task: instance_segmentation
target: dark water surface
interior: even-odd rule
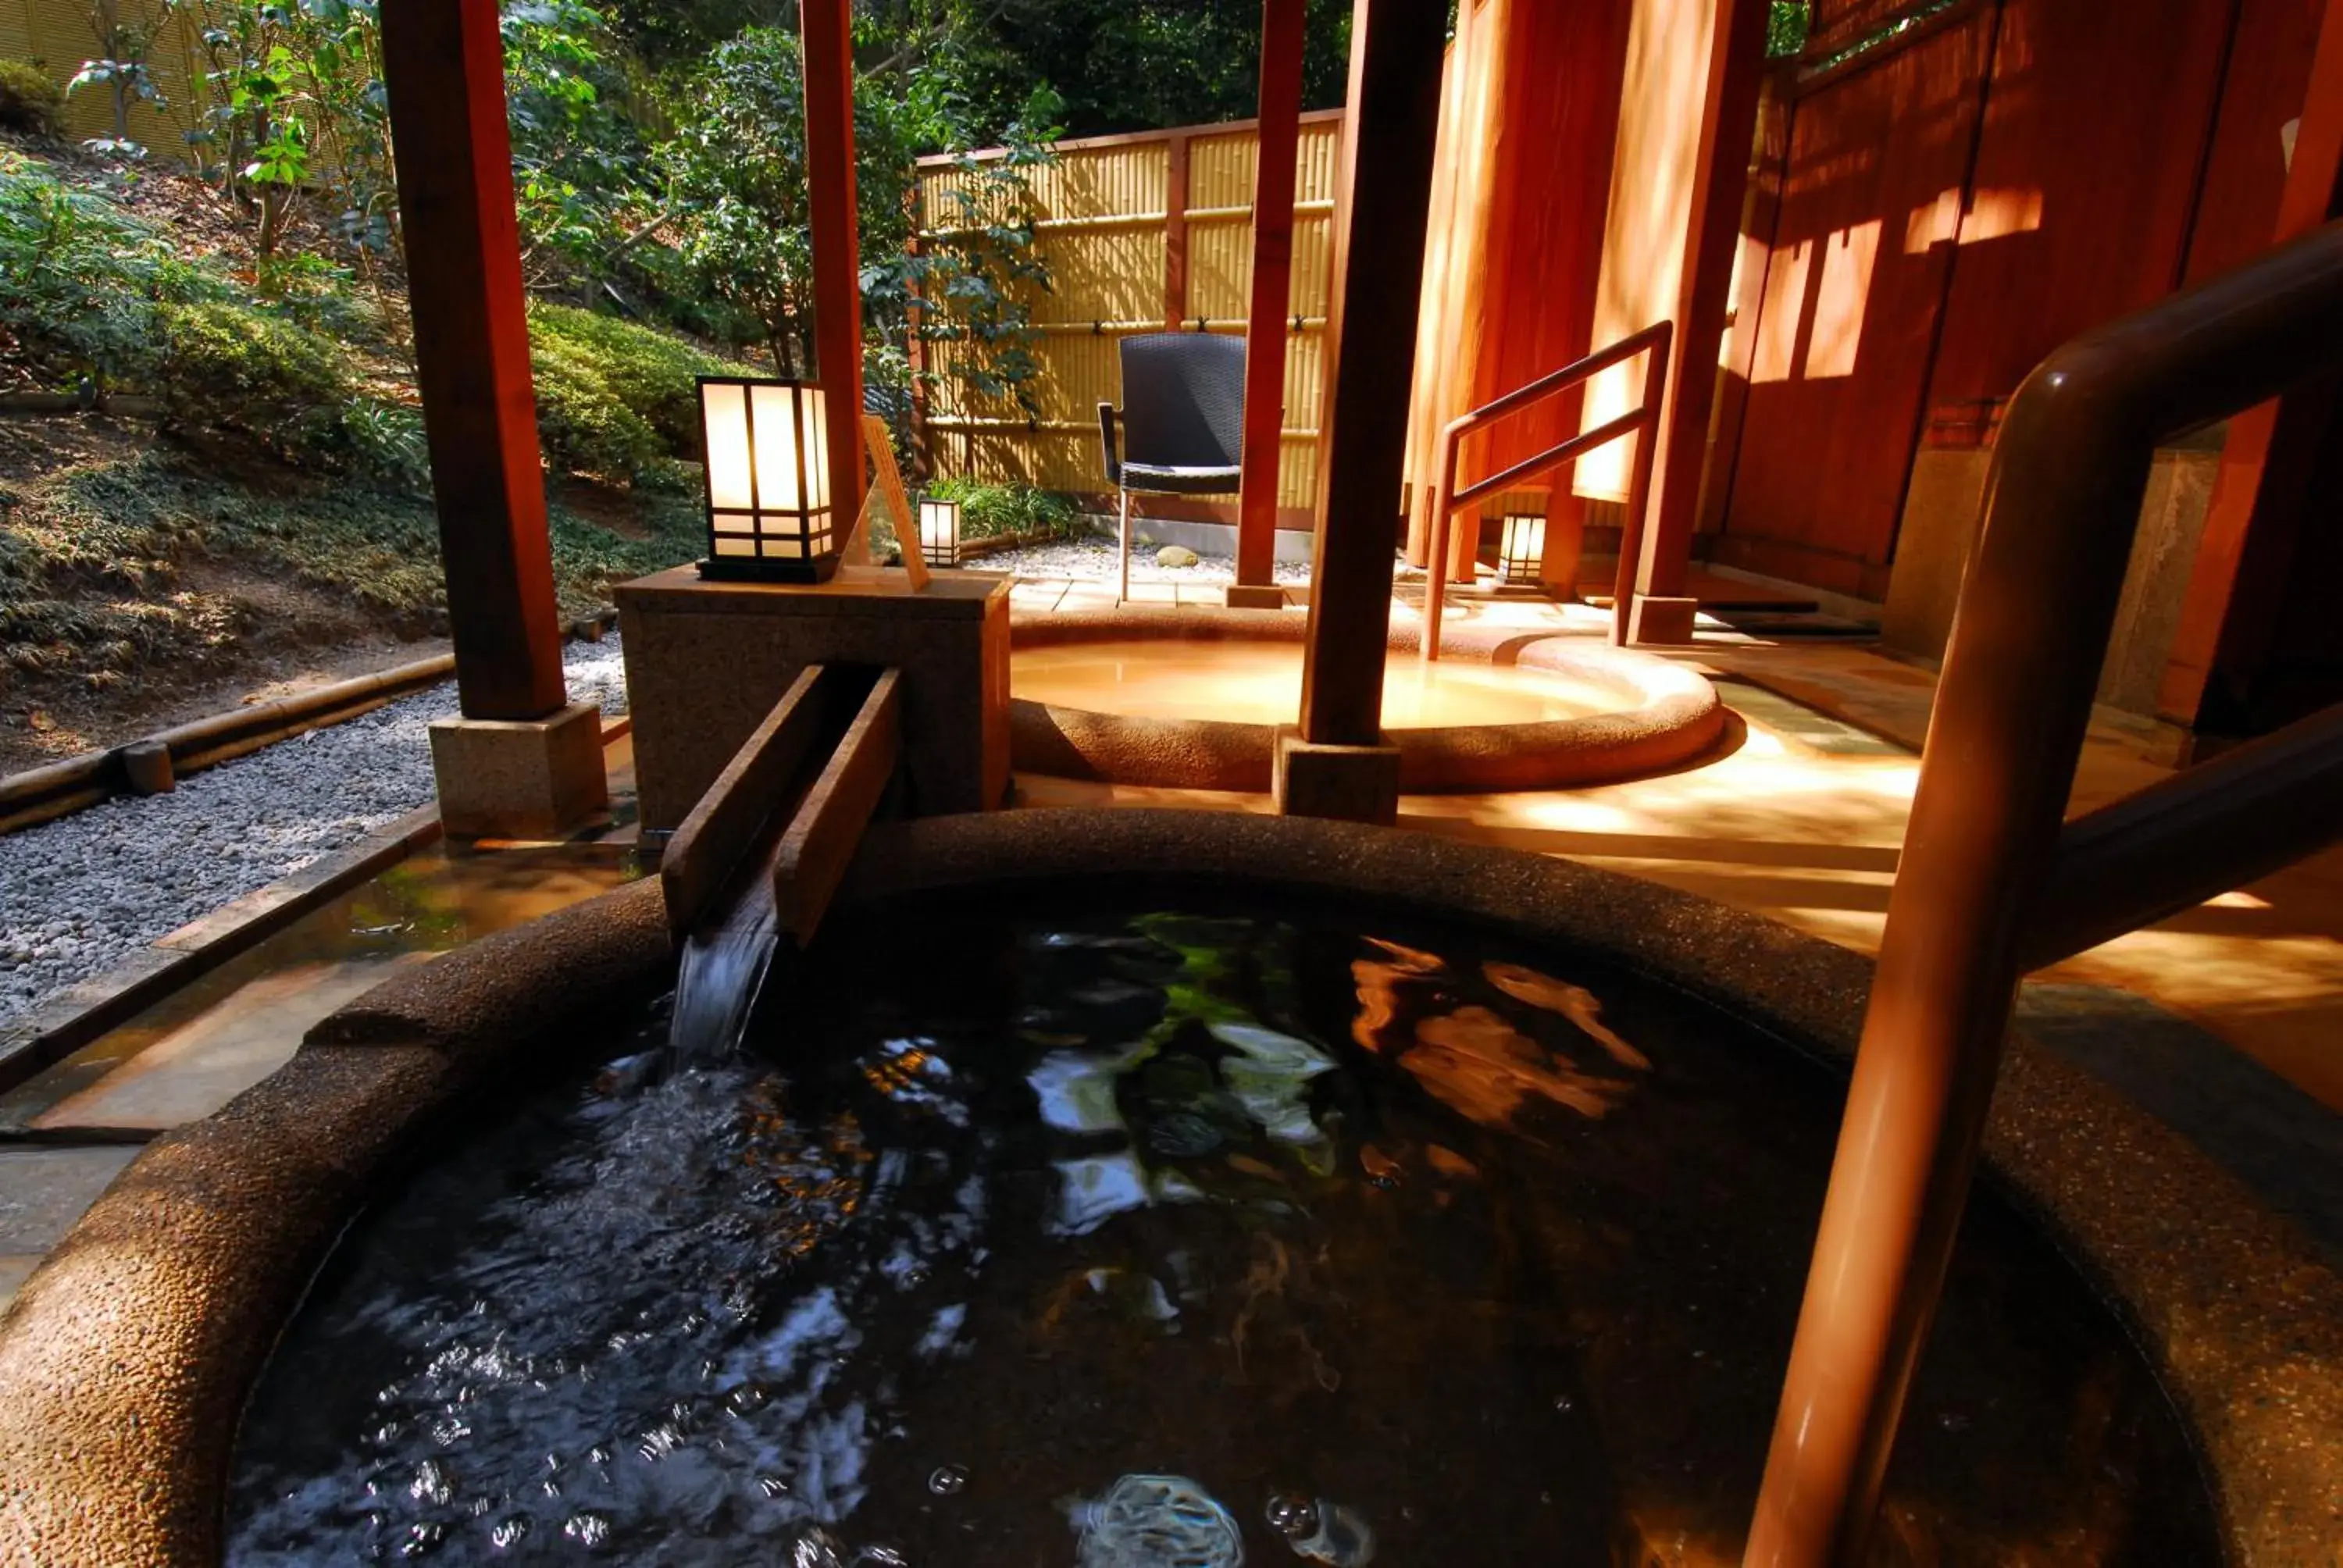
[[[228,1561],[242,1565],[370,1560],[1227,1568],[1232,1564],[1735,1563],[1764,1452],[1832,1144],[1838,1090],[1824,1070],[1705,1005],[1593,964],[1353,912],[1114,914],[941,904],[833,929],[756,1023],[751,1057],[709,1068],[676,1065],[660,1017],[615,1023],[590,1075],[551,1085],[468,1137],[354,1228],[294,1323],[254,1401],[236,1463]],[[2210,1563],[2219,1560],[2211,1513],[2182,1429],[2139,1356],[2055,1251],[1996,1201],[1979,1195],[1911,1407],[1874,1557],[1882,1563]]]

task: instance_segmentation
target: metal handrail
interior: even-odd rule
[[[2339,223],[2061,347],[2030,376],[2008,408],[1988,478],[1986,518],[1946,658],[1772,1444],[1745,1559],[1747,1568],[1816,1568],[1861,1559],[1906,1395],[1938,1296],[1976,1159],[2018,981],[2023,972],[2316,851],[2343,835],[2343,709],[2334,709],[2066,826],[2063,821],[2157,445],[2343,367],[2343,225]]]
[[[1445,592],[1451,524],[1454,514],[1486,496],[1557,468],[1624,437],[1657,427],[1675,329],[1672,321],[1662,321],[1450,421],[1442,433],[1431,502],[1433,524],[1420,657],[1427,662],[1438,659]],[[1641,402],[1635,409],[1459,490],[1455,477],[1463,437],[1536,403],[1582,385],[1602,372],[1647,352],[1651,355]],[[1615,580],[1613,642],[1623,644],[1626,639],[1636,561],[1640,555],[1656,442],[1647,438],[1637,445]]]

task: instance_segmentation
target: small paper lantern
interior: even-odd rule
[[[920,549],[928,566],[952,568],[960,565],[961,508],[957,500],[923,498],[918,503],[918,528]]]
[[[701,377],[699,386],[705,448],[709,552],[700,569],[705,578],[813,583],[829,580],[839,566],[840,538],[834,525],[825,395],[820,387],[799,381]]]
[[[1500,545],[1500,581],[1503,586],[1536,586],[1541,582],[1546,518],[1539,514],[1508,514],[1503,517]]]

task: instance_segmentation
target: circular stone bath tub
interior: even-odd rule
[[[148,1564],[217,1563],[237,1426],[274,1348],[352,1217],[424,1167],[437,1168],[485,1106],[516,1105],[562,1073],[576,1074],[598,1028],[671,986],[675,964],[656,880],[648,880],[464,950],[393,980],[317,1026],[291,1064],[214,1117],[157,1139],[93,1208],[0,1319],[0,1561]],[[2343,1400],[2343,1284],[2240,1188],[2158,1122],[2019,1040],[2013,1040],[1987,1137],[1989,1208],[2029,1213],[2106,1298],[2170,1394],[2204,1463],[2218,1551],[2234,1563],[2328,1563],[2337,1539]],[[1572,952],[1688,995],[1824,1059],[1844,1058],[1855,1034],[1870,966],[1848,952],[1684,894],[1554,860],[1348,825],[1195,812],[1030,812],[933,819],[875,832],[840,898],[838,920],[874,919],[894,900],[1091,890],[1111,900],[1208,892],[1224,902],[1304,898],[1380,910],[1540,951]],[[1737,1506],[1755,1479],[1755,1452],[1706,1507],[1634,1521],[1654,1563],[1737,1562]],[[2135,1539],[2123,1561],[2195,1562],[2206,1555],[2160,1556]],[[2073,1561],[2057,1539],[2032,1540],[2040,1560]]]
[[[1261,690],[1272,664],[1258,654],[1272,649],[1290,652],[1282,681],[1297,694],[1304,618],[1275,611],[1185,609],[1124,608],[1027,618],[1012,623],[1011,730],[1013,764],[1020,771],[1113,783],[1259,793],[1269,790],[1278,721],[1210,717],[1214,678],[1226,680],[1229,708],[1271,709]],[[1459,697],[1521,713],[1519,721],[1417,726],[1405,716],[1387,722],[1386,735],[1401,752],[1401,789],[1414,793],[1456,793],[1581,788],[1663,771],[1712,753],[1727,732],[1726,712],[1713,686],[1697,672],[1651,655],[1610,647],[1596,639],[1457,628],[1443,636],[1442,669],[1472,668],[1477,688],[1427,698],[1427,709]],[[1141,645],[1159,645],[1199,665],[1193,712],[1180,717],[1016,698],[1018,655],[1056,656],[1086,647],[1144,657]],[[1413,661],[1421,644],[1415,626],[1393,627],[1387,694],[1412,683],[1399,661]],[[1210,666],[1215,649],[1235,654],[1219,677]],[[1597,709],[1536,718],[1539,708]],[[1148,699],[1136,687],[1121,696],[1133,708]],[[1517,681],[1489,678],[1489,671],[1520,671]]]

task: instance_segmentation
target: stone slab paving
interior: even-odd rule
[[[35,1148],[0,1150],[0,1309],[4,1309],[24,1279],[139,1151],[136,1146],[111,1145],[51,1149]]]

